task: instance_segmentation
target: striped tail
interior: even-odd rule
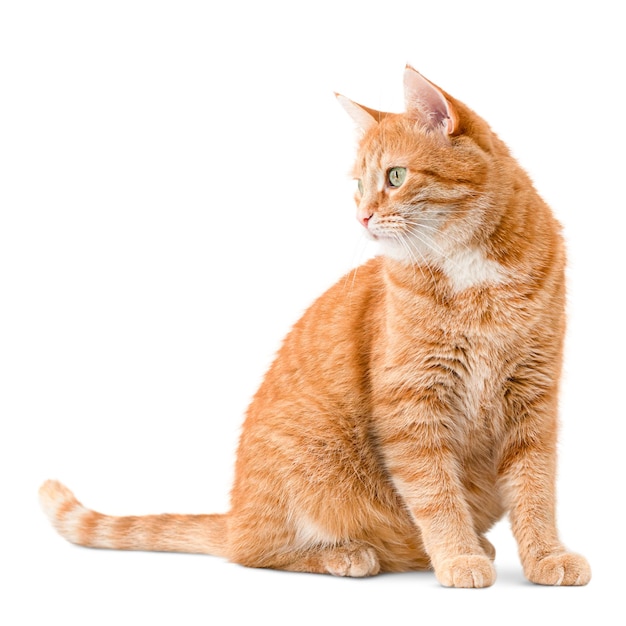
[[[105,515],[85,508],[66,487],[57,481],[49,480],[42,485],[39,492],[41,506],[55,528],[64,538],[73,543],[87,547],[126,550],[157,551],[211,554],[217,556],[227,557],[227,516],[218,514],[208,515],[184,515],[172,514],[116,517]]]

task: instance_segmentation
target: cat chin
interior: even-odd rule
[[[386,237],[379,235],[372,238],[378,243],[382,256],[401,262],[407,265],[416,265],[436,261],[428,245],[421,241],[406,240],[406,241],[399,240],[395,237]]]
[[[402,247],[392,242],[386,242],[376,239],[380,245],[380,251],[381,255],[392,260],[401,262],[407,265],[413,265],[417,263]]]

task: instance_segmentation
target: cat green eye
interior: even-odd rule
[[[358,190],[361,195],[362,195],[364,190],[362,181],[359,178],[357,181]]]
[[[389,185],[392,187],[400,187],[403,183],[406,177],[407,169],[403,167],[392,167],[388,172],[387,176]]]

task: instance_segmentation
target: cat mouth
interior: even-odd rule
[[[389,240],[387,241],[396,240],[403,234],[397,230],[399,229],[388,230],[379,227],[377,228],[366,227],[366,232],[368,237],[375,241],[380,241]]]
[[[381,216],[373,215],[368,218],[360,220],[370,238],[376,241],[387,240],[397,240],[409,234],[410,229],[407,229],[407,225],[405,219],[399,215]]]
[[[386,240],[390,240],[392,239],[391,235],[379,232],[374,232],[368,228],[366,231],[366,236],[371,240],[376,242],[380,242]]]

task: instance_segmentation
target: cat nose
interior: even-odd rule
[[[369,211],[359,211],[357,215],[357,218],[360,223],[366,228],[368,228],[368,224],[373,215],[373,213]]]

